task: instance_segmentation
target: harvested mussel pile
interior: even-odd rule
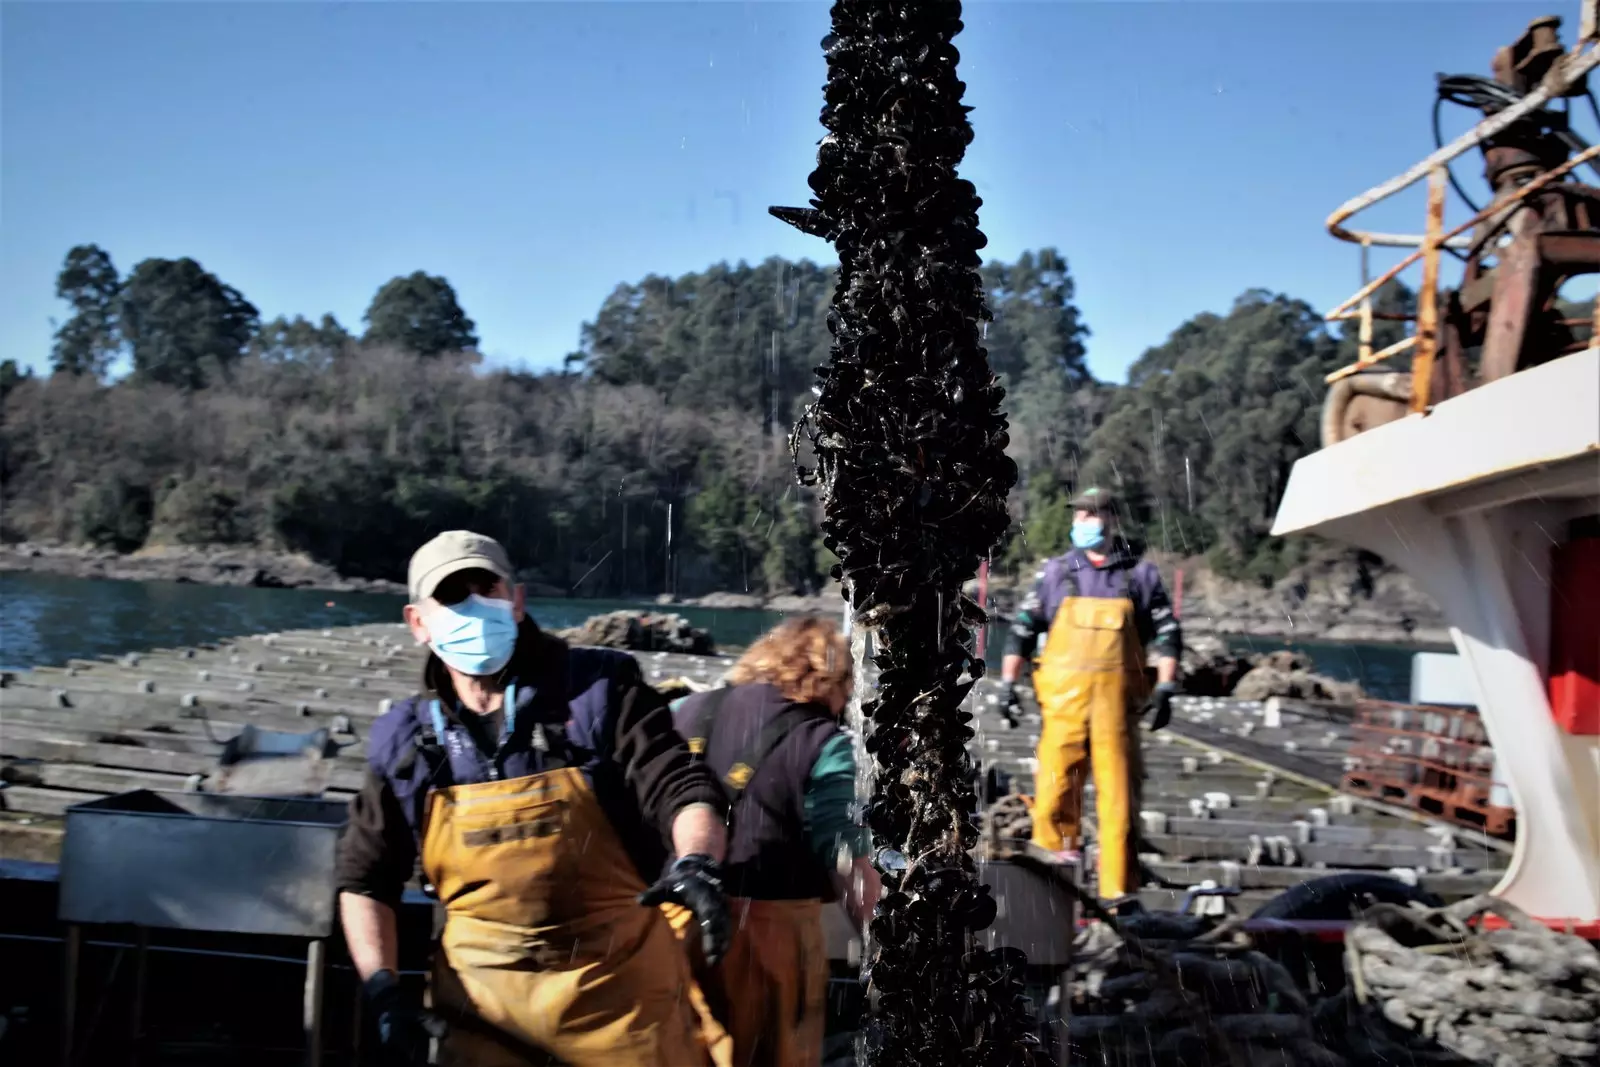
[[[978,879],[969,851],[978,838],[967,742],[974,736],[962,702],[985,668],[972,654],[972,629],[984,616],[960,591],[1007,529],[1006,496],[1016,481],[998,386],[979,340],[980,321],[987,318],[979,275],[978,195],[955,171],[972,137],[952,40],[962,27],[960,3],[950,0],[840,0],[832,6],[832,32],[824,40],[828,73],[821,121],[827,129],[811,178],[811,209],[772,208],[773,215],[834,243],[841,262],[828,322],[834,341],[829,365],[818,370],[817,397],[791,439],[797,457],[802,436],[816,449],[816,469],[799,471],[803,481],[822,485],[824,542],[834,553],[856,625],[873,632],[880,677],[866,714],[876,784],[867,812],[887,890],[871,925],[871,947],[864,970],[870,996],[860,1055],[873,1065],[1014,1065],[1032,1062],[1039,1044],[1022,990],[1023,953],[979,948],[973,935],[993,923],[998,905]]]
[[[1115,926],[1098,922],[1083,928],[1076,940],[1069,988],[1071,999],[1067,1036],[1070,1062],[1113,1067],[1341,1067],[1346,1063],[1318,1039],[1310,1006],[1285,967],[1256,950],[1233,923],[1167,913],[1144,913],[1119,917]]]
[[[1600,1063],[1600,951],[1580,937],[1552,931],[1501,899],[1481,896],[1436,909],[1379,904],[1368,909],[1346,935],[1347,989],[1318,1009],[1326,1032],[1339,1035],[1351,1063],[1402,1063],[1428,1067],[1581,1067]],[[1487,929],[1480,919],[1496,914],[1506,925]]]

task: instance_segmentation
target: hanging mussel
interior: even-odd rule
[[[828,322],[834,343],[814,401],[790,442],[797,454],[802,432],[816,448],[816,467],[800,477],[822,487],[824,541],[835,555],[856,625],[873,630],[880,673],[874,698],[865,706],[876,785],[867,810],[886,890],[871,925],[872,951],[864,969],[870,997],[859,1055],[872,1065],[1007,1065],[1033,1063],[1039,1044],[1023,992],[1024,954],[1016,949],[984,950],[973,936],[994,921],[997,903],[978,879],[970,851],[978,837],[965,698],[984,668],[971,651],[982,611],[960,591],[1007,529],[1006,496],[1016,482],[998,386],[980,342],[980,321],[989,317],[977,269],[985,239],[978,227],[976,190],[955,171],[972,137],[952,40],[962,27],[958,0],[836,0],[825,46],[828,74],[821,120],[829,132],[820,146],[810,208],[771,208],[776,217],[835,244],[841,264]]]

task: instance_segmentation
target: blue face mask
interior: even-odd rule
[[[1102,520],[1098,518],[1092,518],[1087,520],[1073,523],[1071,530],[1070,537],[1074,546],[1080,549],[1091,550],[1099,548],[1105,541],[1104,525]]]
[[[497,673],[509,662],[516,642],[517,626],[512,602],[472,594],[465,601],[453,606],[435,605],[423,621],[429,635],[431,648],[447,666],[463,674],[485,676]]]

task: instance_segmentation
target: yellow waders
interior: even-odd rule
[[[820,900],[754,900],[733,897],[729,903],[733,934],[727,954],[714,969],[697,968],[709,1008],[704,1023],[715,1067],[818,1067],[821,1061],[825,1024],[828,966]],[[682,908],[666,904],[664,908],[679,935],[693,942],[692,915]],[[698,949],[690,944],[690,954],[698,959]]]
[[[661,911],[635,902],[646,887],[578,769],[564,768],[522,778],[442,789],[430,795],[422,852],[423,868],[448,913],[435,963],[431,1005],[452,1028],[441,1044],[441,1063],[455,1067],[530,1067],[554,1060],[569,1067],[703,1067],[708,1061],[691,997],[690,963]]]
[[[1125,895],[1139,886],[1133,818],[1138,809],[1141,774],[1136,714],[1146,697],[1145,659],[1135,625],[1132,602],[1124,597],[1113,599],[1074,597],[1062,601],[1035,667],[1034,684],[1044,718],[1038,746],[1032,842],[1051,851],[1081,847],[1082,794],[1091,762],[1096,788],[1099,854],[1098,895],[1109,900]]]

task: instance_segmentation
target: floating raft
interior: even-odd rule
[[[132,790],[204,790],[215,781],[224,744],[248,726],[277,731],[328,730],[338,754],[326,760],[326,796],[349,796],[360,787],[370,723],[395,701],[416,692],[424,655],[402,624],[254,635],[193,648],[160,650],[4,674],[0,695],[0,858],[54,862],[59,852],[63,812],[74,804]],[[1240,891],[1232,907],[1245,913],[1286,888],[1317,877],[1349,871],[1396,872],[1449,901],[1491,889],[1509,860],[1509,845],[1459,828],[1427,824],[1406,813],[1338,790],[1350,757],[1350,722],[1301,705],[1180,697],[1171,729],[1145,737],[1146,776],[1141,816],[1147,907],[1173,909],[1188,889],[1208,884]],[[1030,794],[1039,718],[1025,716],[1018,730],[1002,726],[1000,683],[985,678],[974,691],[974,758],[1010,777],[1012,790]],[[714,685],[734,662],[730,657],[638,652],[637,657],[653,685],[677,678]]]

